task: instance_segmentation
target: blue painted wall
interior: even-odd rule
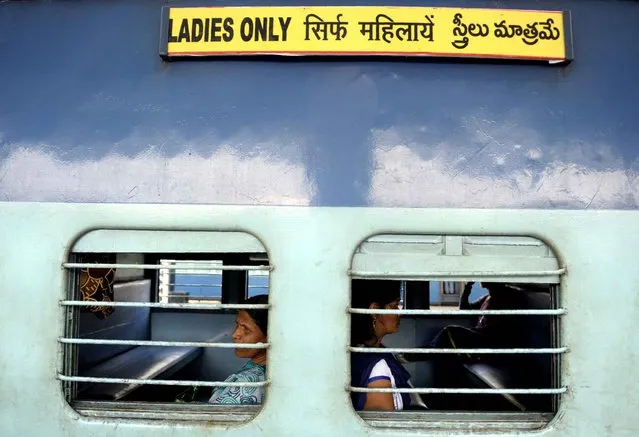
[[[435,62],[392,62],[369,59],[324,61],[216,60],[166,63],[158,55],[161,6],[219,4],[211,1],[183,2],[94,0],[90,2],[68,1],[0,2],[0,200],[19,201],[216,203],[336,206],[421,206],[626,209],[639,209],[639,87],[635,86],[639,73],[639,1],[415,1],[410,4],[422,5],[538,9],[569,9],[572,15],[576,59],[568,66]],[[229,1],[226,5],[247,5],[251,2]],[[340,4],[332,1],[305,4]],[[365,4],[391,4],[369,0]],[[282,1],[273,4],[304,4]]]

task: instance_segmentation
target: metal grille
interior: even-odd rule
[[[70,401],[75,400],[78,394],[78,383],[124,384],[174,386],[222,387],[260,387],[270,385],[270,380],[255,382],[239,382],[137,378],[96,377],[78,376],[78,345],[105,345],[171,347],[198,347],[228,349],[269,349],[270,343],[232,343],[210,342],[168,341],[79,338],[79,309],[85,307],[116,307],[139,308],[156,308],[182,310],[208,310],[213,311],[228,310],[257,309],[268,310],[271,304],[227,304],[148,302],[102,302],[80,300],[78,269],[87,268],[95,269],[100,268],[119,269],[153,270],[162,272],[176,270],[194,270],[199,275],[212,275],[224,271],[270,272],[273,268],[268,265],[214,265],[215,271],[205,271],[201,265],[155,264],[93,263],[68,262],[62,264],[62,268],[67,270],[68,296],[72,299],[62,300],[59,303],[65,314],[65,336],[58,339],[62,352],[62,371],[56,375],[62,383],[66,398]]]
[[[371,271],[349,270],[349,274],[352,278],[361,279],[396,279],[400,280],[417,279],[422,279],[461,278],[475,278],[470,280],[479,280],[476,278],[489,279],[495,277],[536,277],[559,276],[566,273],[566,268],[559,269],[551,270],[507,271],[440,271],[436,272],[386,271]]]
[[[425,316],[433,318],[456,316],[514,316],[518,317],[539,316],[551,317],[552,340],[555,344],[558,340],[560,317],[567,313],[566,308],[557,308],[557,286],[552,287],[556,290],[551,293],[551,309],[462,310],[420,309],[386,309],[348,308],[349,314],[363,314],[376,315],[391,314],[405,316]],[[559,396],[567,392],[568,387],[559,383],[560,366],[558,360],[553,360],[552,375],[549,375],[555,382],[553,387],[512,388],[508,387],[494,388],[465,388],[453,387],[447,388],[425,387],[397,388],[372,388],[347,385],[347,391],[357,393],[389,393],[469,395],[553,395],[553,407],[556,411]],[[566,273],[565,267],[559,269],[539,271],[511,271],[491,272],[467,271],[423,272],[389,271],[385,272],[375,271],[348,271],[352,279],[373,279],[418,280],[427,281],[431,279],[460,278],[473,281],[486,280],[496,277],[503,283],[507,277],[545,277],[560,276]],[[374,347],[358,347],[352,346],[347,349],[352,353],[377,353],[434,355],[447,354],[500,355],[548,355],[560,357],[569,351],[567,346],[535,348],[464,348]],[[403,283],[401,289],[406,289]]]

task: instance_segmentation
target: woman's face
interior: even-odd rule
[[[377,316],[375,327],[376,334],[381,338],[383,335],[395,333],[398,329],[400,324],[400,316],[397,314],[382,314]],[[385,305],[383,309],[392,309],[394,310],[399,309],[400,300],[398,297],[397,299]]]
[[[266,336],[251,317],[246,311],[240,310],[236,317],[236,326],[232,334],[232,339],[234,343],[266,343]],[[240,348],[234,350],[237,357],[243,358],[247,358],[255,360],[260,357],[266,354],[266,349],[238,349]]]

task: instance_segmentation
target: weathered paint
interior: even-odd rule
[[[246,59],[167,63],[158,56],[161,1],[97,1],[85,2],[0,2],[0,200],[23,201],[241,204],[262,205],[495,207],[597,209],[639,209],[639,127],[637,123],[639,3],[632,1],[451,1],[413,1],[414,5],[570,10],[572,16],[575,58],[567,67],[442,61],[405,62],[368,59],[319,61]],[[188,1],[179,5],[220,5],[212,0]],[[349,5],[392,3],[379,0],[352,0]],[[224,1],[228,5],[252,5],[252,1]],[[295,4],[339,4],[344,2],[295,2]],[[259,5],[283,4],[267,0]]]
[[[569,2],[521,0],[512,6],[571,10],[575,40],[575,61],[567,67],[443,62],[383,62],[371,60],[318,62],[249,60],[166,63],[157,55],[161,1],[98,1],[88,2],[1,2],[0,7],[0,199],[13,202],[0,204],[0,321],[0,435],[108,436],[315,435],[389,436],[394,432],[368,428],[352,410],[345,388],[348,378],[348,272],[355,247],[369,235],[386,232],[536,235],[549,243],[569,268],[562,285],[562,303],[569,311],[562,319],[562,340],[567,347],[563,382],[569,387],[558,416],[543,433],[549,436],[637,436],[637,332],[639,328],[639,273],[635,265],[639,243],[639,220],[634,212],[543,211],[355,208],[351,209],[160,205],[23,204],[18,201],[165,203],[229,203],[259,205],[513,207],[517,208],[632,209],[639,208],[639,167],[636,77],[639,3],[628,1]],[[120,228],[249,231],[263,241],[273,262],[269,396],[262,412],[246,426],[82,418],[65,403],[56,376],[63,323],[57,302],[64,297],[64,270],[60,267],[77,237],[94,228]],[[466,1],[454,5],[505,7],[502,1]],[[462,435],[460,430],[433,431],[427,435]],[[402,436],[425,435],[425,431],[406,429]],[[289,335],[304,326],[305,336]]]
[[[549,244],[567,269],[562,286],[562,343],[570,349],[564,356],[563,384],[568,387],[559,413],[546,430],[530,434],[554,437],[636,436],[639,432],[636,419],[638,382],[636,364],[639,359],[636,334],[639,330],[639,271],[636,267],[639,244],[639,223],[636,212],[371,208],[319,208],[182,205],[27,204],[17,202],[0,204],[0,303],[0,344],[0,436],[40,436],[197,437],[210,435],[235,437],[254,436],[324,436],[328,435],[371,436],[444,436],[466,435],[459,427],[434,432],[434,424],[425,424],[426,431],[413,428],[394,431],[367,427],[353,411],[345,388],[348,382],[349,270],[356,247],[370,235],[387,233],[473,235],[532,235]],[[58,301],[64,298],[65,270],[61,267],[76,238],[95,228],[246,231],[256,236],[265,246],[274,269],[271,276],[268,377],[271,381],[264,408],[249,424],[233,426],[205,422],[181,423],[80,417],[65,402],[55,373],[60,363],[58,338],[63,334],[63,322]],[[492,430],[484,435],[516,435]]]

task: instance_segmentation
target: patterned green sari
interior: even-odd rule
[[[264,387],[236,387],[220,387],[215,390],[208,402],[215,404],[262,404],[264,395]],[[249,360],[240,371],[229,376],[224,382],[260,382],[266,379],[265,367],[260,365],[255,364]]]

